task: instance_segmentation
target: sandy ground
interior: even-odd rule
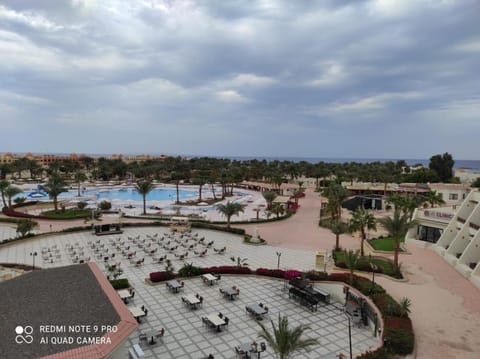
[[[413,246],[408,246],[409,254],[400,255],[400,260],[409,279],[405,282],[398,282],[385,277],[376,276],[376,280],[387,289],[390,294],[398,300],[406,296],[412,301],[411,316],[416,336],[417,345],[414,357],[422,359],[440,358],[471,359],[480,358],[480,291],[475,287],[432,250]],[[320,196],[311,189],[307,189],[305,198],[300,199],[300,209],[295,215],[288,219],[279,222],[245,225],[237,225],[251,234],[257,228],[259,235],[271,245],[299,249],[319,250],[332,249],[335,243],[335,237],[329,230],[318,227]],[[54,222],[39,220],[40,232],[49,232],[51,223],[53,232],[73,226],[85,225],[83,220],[73,221],[58,221]],[[345,248],[359,248],[360,240],[344,233],[340,240],[340,245]],[[134,220],[142,223],[146,220]],[[135,221],[128,218],[129,223]]]

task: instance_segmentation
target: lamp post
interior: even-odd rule
[[[375,289],[375,271],[379,268],[374,264],[372,263],[371,258],[371,253],[369,256],[370,267],[372,272],[372,284],[370,292],[370,294],[373,294]]]
[[[349,295],[349,288],[346,286],[345,285],[343,290],[345,294],[345,306],[343,311],[342,309],[342,313],[347,317],[348,321],[348,327],[349,345],[349,349],[350,359],[353,359],[352,348],[351,326],[351,318],[349,313],[345,311],[346,308]]]
[[[277,269],[279,269],[280,263],[280,258],[282,254],[282,253],[277,251],[276,253],[277,257]]]
[[[30,256],[34,257],[33,258],[33,262],[32,271],[36,270],[35,269],[35,258],[38,254],[35,250],[34,252],[30,252]]]

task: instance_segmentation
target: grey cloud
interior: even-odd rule
[[[418,157],[407,141],[397,134],[402,132],[416,140],[427,132],[433,135],[422,139],[422,156],[428,157],[444,143],[452,143],[448,129],[457,135],[463,131],[469,136],[478,101],[474,96],[480,90],[474,74],[479,73],[480,36],[474,2],[421,2],[409,0],[389,7],[379,7],[376,1],[329,1],[314,3],[307,1],[212,2],[208,1],[48,1],[6,0],[2,6],[9,11],[0,25],[0,77],[0,104],[2,123],[7,117],[18,125],[0,135],[3,150],[32,151],[46,150],[89,152],[141,152],[146,151],[209,154],[325,156]],[[466,158],[473,158],[480,148],[465,141],[452,141],[459,143],[450,151]],[[38,133],[29,143],[29,148],[15,138],[28,131]],[[434,126],[435,117],[442,117],[442,125]],[[179,133],[185,141],[176,140]],[[27,19],[38,19],[29,24]]]

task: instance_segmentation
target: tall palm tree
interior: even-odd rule
[[[52,174],[49,178],[47,182],[44,187],[45,191],[49,194],[49,197],[54,200],[53,201],[55,211],[59,210],[58,209],[58,196],[62,193],[67,191],[66,184],[62,178],[58,175],[56,174]]]
[[[263,338],[273,350],[277,359],[286,359],[293,358],[296,353],[304,350],[309,352],[310,347],[319,343],[318,339],[310,338],[302,339],[303,333],[311,328],[306,325],[300,325],[294,328],[289,328],[288,318],[279,314],[278,317],[278,328],[271,319],[272,331],[271,333],[262,322],[257,322],[262,330],[258,333],[259,337]]]
[[[244,205],[241,204],[228,201],[226,204],[221,204],[217,205],[217,211],[227,217],[227,228],[231,227],[230,226],[230,222],[231,218],[233,215],[237,215],[241,212],[244,212]]]
[[[276,193],[272,191],[265,191],[267,192],[263,192],[262,194],[267,203],[267,209],[270,210],[272,206],[273,200],[277,197],[277,193]]]
[[[398,209],[393,212],[393,217],[388,217],[380,219],[379,221],[382,225],[388,232],[390,237],[392,237],[394,241],[394,265],[398,266],[399,243],[401,239],[405,236],[408,230],[413,226],[414,222],[410,221],[409,217],[407,213],[401,213]]]
[[[143,214],[146,215],[146,197],[148,193],[152,191],[155,187],[153,183],[150,181],[141,181],[143,182],[139,182],[134,185],[134,189],[142,196],[143,200]]]
[[[349,251],[344,251],[344,256],[346,267],[350,269],[349,280],[350,285],[352,285],[353,281],[354,269],[355,271],[358,267],[360,258],[358,249],[355,251],[351,250],[347,250]]]
[[[353,213],[352,217],[350,220],[350,230],[354,232],[359,230],[361,234],[361,256],[364,257],[364,241],[366,238],[366,230],[376,230],[376,219],[372,213],[362,208],[357,208]]]
[[[78,197],[80,197],[80,192],[81,182],[86,180],[87,179],[86,175],[82,172],[81,171],[77,171],[75,174],[74,178],[76,183],[77,183],[78,187]]]
[[[340,246],[339,243],[341,233],[342,234],[346,233],[348,229],[347,223],[337,220],[331,224],[330,229],[332,233],[336,236],[335,250],[339,250]]]
[[[5,196],[5,191],[10,185],[10,183],[6,180],[4,179],[0,181],[0,191],[3,203],[3,207],[7,207],[7,204]]]
[[[12,199],[14,196],[23,192],[20,188],[12,185],[9,185],[4,191],[4,192],[8,199],[8,208],[12,208]]]
[[[330,213],[333,220],[341,220],[341,208],[342,204],[346,198],[350,195],[349,191],[339,184],[333,183],[323,190],[322,195],[328,199],[328,203],[326,209]]]

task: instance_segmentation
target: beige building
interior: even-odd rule
[[[480,288],[480,192],[476,191],[471,191],[460,205],[455,206],[425,209],[417,209],[414,214],[414,219],[417,225],[408,232],[406,236],[406,242],[430,246],[440,255],[464,276],[470,280],[473,284]]]

